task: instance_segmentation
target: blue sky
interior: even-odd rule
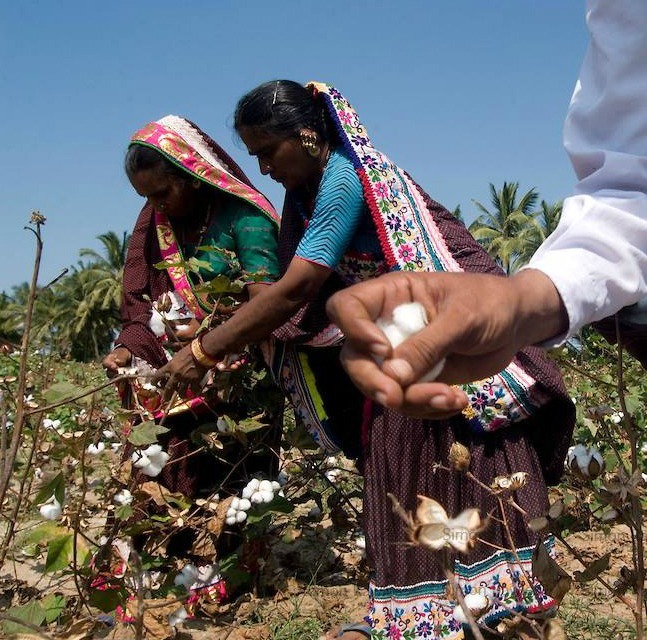
[[[278,78],[327,81],[341,89],[359,113],[377,147],[410,173],[432,197],[452,210],[459,204],[468,222],[477,214],[473,199],[489,205],[489,183],[519,182],[522,193],[534,186],[549,203],[567,196],[575,180],[561,141],[563,121],[587,41],[583,0],[278,0],[110,1],[24,0],[0,3],[0,112],[2,120],[0,220],[0,291],[32,278],[34,237],[23,228],[35,208],[47,217],[40,281],[44,285],[67,266],[77,263],[80,248],[101,249],[96,237],[110,230],[120,233],[131,229],[142,202],[123,175],[122,158],[131,134],[142,125],[172,112],[192,119],[228,150],[280,210],[283,189],[262,175],[232,131],[231,120],[237,98],[261,82]]]

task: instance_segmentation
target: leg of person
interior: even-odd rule
[[[526,517],[497,498],[463,472],[447,468],[449,449],[455,440],[462,442],[471,452],[470,472],[484,485],[489,485],[495,477],[522,471],[528,473],[526,485],[514,495],[529,517],[543,513],[548,505],[547,492],[536,453],[524,436],[524,425],[511,427],[492,433],[474,434],[463,417],[441,422],[412,420],[390,411],[375,409],[366,456],[364,511],[368,554],[375,568],[371,586],[368,619],[374,633],[389,637],[457,639],[464,637],[467,628],[457,616],[458,598],[451,594],[458,584],[464,594],[483,593],[490,604],[478,619],[479,624],[494,629],[501,619],[519,611],[534,615],[551,615],[557,605],[531,575],[531,560],[536,538],[526,525]],[[404,510],[416,514],[419,496],[429,497],[441,504],[451,519],[467,508],[478,507],[484,520],[491,513],[487,528],[477,535],[481,538],[467,554],[460,553],[451,545],[439,551],[411,543],[405,522],[393,510],[386,493],[394,494]],[[451,533],[448,529],[446,536],[451,544]],[[453,574],[452,585],[447,579]]]

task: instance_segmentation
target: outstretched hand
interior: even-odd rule
[[[102,361],[102,365],[106,371],[107,377],[112,378],[118,374],[119,369],[129,366],[132,360],[132,353],[126,347],[118,346],[104,357]]]
[[[566,329],[567,319],[561,300],[551,281],[542,272],[527,270],[511,278],[485,274],[463,273],[392,273],[348,288],[332,296],[326,310],[346,335],[346,345],[342,352],[342,364],[354,382],[365,395],[384,405],[414,416],[440,418],[458,412],[466,406],[467,398],[463,392],[449,384],[470,382],[498,372],[508,364],[520,348],[558,334]],[[426,308],[429,325],[393,349],[374,321],[381,317],[389,317],[396,306],[416,301]],[[416,382],[445,357],[446,362],[436,381],[423,383]],[[384,360],[381,366],[376,363],[375,357]]]
[[[185,397],[189,388],[194,394],[199,395],[202,389],[202,382],[207,371],[208,370],[197,363],[192,354],[190,346],[185,346],[173,356],[172,360],[158,370],[152,378],[153,383],[164,381],[163,401],[169,401],[172,397],[175,392],[181,397]]]

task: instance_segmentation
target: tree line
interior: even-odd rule
[[[31,343],[65,358],[81,361],[99,360],[110,349],[120,323],[121,286],[128,242],[131,236],[110,231],[97,237],[102,246],[100,252],[89,249],[81,249],[79,262],[68,273],[51,284],[38,290],[34,311]],[[490,199],[489,208],[477,201],[473,201],[479,215],[468,227],[474,237],[507,274],[511,274],[527,263],[539,246],[556,228],[562,209],[561,202],[550,204],[540,198],[535,187],[519,197],[519,183],[505,182],[499,190],[490,182]],[[21,340],[29,288],[28,282],[0,294],[0,342],[17,345]],[[455,216],[462,220],[460,207],[453,212]]]

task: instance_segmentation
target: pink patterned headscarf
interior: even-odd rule
[[[278,221],[278,215],[265,196],[235,176],[234,163],[224,152],[217,155],[213,146],[208,144],[203,133],[189,121],[176,115],[167,115],[159,120],[148,124],[136,132],[131,139],[131,144],[140,144],[154,148],[162,153],[167,159],[199,179],[217,188],[244,199],[257,207],[273,220]]]

